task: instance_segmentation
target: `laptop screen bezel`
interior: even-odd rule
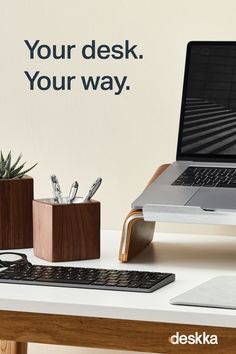
[[[231,155],[221,154],[199,154],[185,153],[181,153],[182,140],[183,136],[184,115],[185,109],[185,104],[187,93],[188,78],[189,72],[190,60],[191,50],[192,46],[199,45],[236,45],[236,41],[192,41],[187,44],[186,61],[185,67],[183,87],[182,96],[182,100],[180,114],[180,118],[178,138],[177,149],[176,160],[194,161],[217,162],[236,162],[236,155],[229,154]]]

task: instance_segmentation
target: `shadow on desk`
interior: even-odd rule
[[[208,239],[212,237],[212,240],[206,241],[204,240],[203,236],[200,236],[201,240],[188,242],[188,235],[184,236],[183,241],[160,241],[153,242],[148,246],[137,256],[130,261],[131,264],[149,263],[157,263],[158,266],[175,266],[193,268],[201,268],[208,269],[212,268],[217,269],[229,269],[236,268],[236,237],[227,237],[227,242],[222,241],[223,236],[220,241],[215,242],[215,237],[208,236]]]

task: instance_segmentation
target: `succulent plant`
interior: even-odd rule
[[[21,153],[13,164],[12,165],[12,161],[11,150],[8,154],[6,158],[5,159],[1,150],[0,155],[0,179],[14,179],[21,178],[28,172],[34,168],[37,164],[38,163],[35,164],[31,167],[25,170],[23,170],[24,167],[26,163],[25,161],[23,164],[19,165],[19,163],[22,157]]]

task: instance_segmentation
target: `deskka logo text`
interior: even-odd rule
[[[196,332],[193,334],[185,335],[178,332],[175,332],[177,333],[173,335],[169,338],[169,342],[174,345],[179,344],[190,344],[195,345],[193,344],[208,345],[213,345],[218,344],[218,339],[217,335],[211,334],[207,334],[206,332],[200,333]]]

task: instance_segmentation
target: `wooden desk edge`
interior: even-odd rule
[[[91,317],[59,315],[33,313],[9,311],[0,311],[0,339],[7,341],[13,341],[17,342],[12,351],[2,351],[2,353],[13,354],[25,354],[27,351],[25,343],[30,342],[98,348],[137,351],[157,353],[197,353],[203,349],[203,345],[174,345],[170,343],[169,338],[177,332],[185,335],[205,332],[208,334],[214,334],[218,336],[218,345],[204,345],[204,353],[211,353],[213,348],[215,353],[227,354],[236,353],[236,329],[232,328],[202,326],[178,324],[155,322],[101,318]]]

